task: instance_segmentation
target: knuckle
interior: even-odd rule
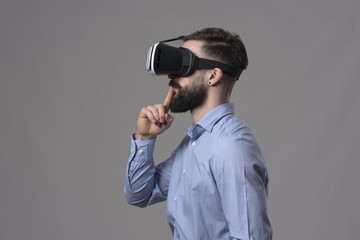
[[[164,104],[157,104],[156,107],[160,109],[163,109],[164,108]]]

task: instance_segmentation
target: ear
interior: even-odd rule
[[[207,81],[208,79],[208,85],[211,86],[217,85],[222,79],[223,77],[223,73],[221,69],[219,68],[214,68],[209,71],[208,77]]]

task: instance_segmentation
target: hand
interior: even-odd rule
[[[154,138],[169,128],[174,119],[170,114],[168,114],[170,102],[174,94],[174,89],[170,85],[169,91],[167,95],[163,104],[157,104],[152,106],[150,105],[141,109],[139,117],[137,123],[138,131],[136,137],[137,140],[149,140]]]

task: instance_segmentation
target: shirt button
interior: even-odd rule
[[[174,229],[175,227],[175,222],[173,225]]]
[[[174,197],[174,201],[178,200],[177,199],[177,197]]]
[[[193,143],[192,141],[192,146],[195,146],[196,145],[196,141],[194,141]]]
[[[187,169],[183,169],[183,174],[185,174],[186,170]]]
[[[132,147],[131,152],[134,152],[136,150],[133,148]]]
[[[143,150],[141,149],[140,148],[139,153],[143,153]]]

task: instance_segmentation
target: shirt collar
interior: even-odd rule
[[[229,114],[234,114],[235,112],[235,108],[233,103],[226,103],[228,104],[223,104],[215,108],[209,112],[204,116],[195,124],[195,123],[191,124],[187,130],[187,134],[188,134],[190,138],[196,138],[200,136],[205,130],[209,132],[212,132],[212,130],[215,125],[220,119]]]

